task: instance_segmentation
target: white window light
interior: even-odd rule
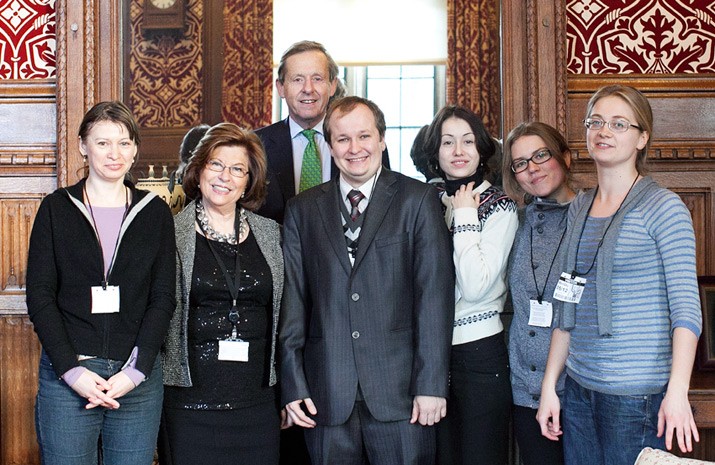
[[[274,0],[274,20],[273,37],[274,63],[278,65],[282,53],[294,43],[303,40],[312,40],[322,43],[340,66],[351,66],[369,64],[445,64],[447,57],[447,0]]]

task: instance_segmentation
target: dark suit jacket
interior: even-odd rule
[[[409,419],[415,394],[447,397],[449,359],[454,311],[454,275],[449,236],[434,187],[383,168],[366,211],[354,267],[350,263],[339,210],[338,178],[306,191],[288,202],[284,227],[284,254],[286,275],[280,325],[282,404],[311,397],[318,411],[315,421],[324,425],[338,425],[346,421],[353,409],[359,381],[364,399],[372,415],[381,422]]]
[[[288,200],[295,196],[296,189],[292,148],[292,144],[288,119],[283,120],[255,131],[263,143],[267,155],[268,165],[268,186],[266,199],[264,205],[255,212],[258,214],[273,219],[279,223],[283,224],[285,206]],[[331,157],[331,178],[337,177],[339,172]],[[383,166],[390,167],[387,149],[383,153]]]

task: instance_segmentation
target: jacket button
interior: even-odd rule
[[[358,339],[360,337],[360,333],[357,331],[353,331],[352,334],[352,338],[354,339]]]
[[[537,230],[538,233],[541,234],[543,233],[543,229],[542,227],[538,227]]]
[[[530,329],[529,333],[528,333],[530,337],[534,337],[535,335],[535,331],[531,330]]]
[[[536,371],[536,368],[533,364],[532,366],[531,364],[530,369],[532,372]]]
[[[532,400],[537,401],[541,398],[540,397],[539,395],[533,395],[532,398]]]
[[[543,220],[545,216],[543,213],[539,213],[538,216],[539,219]]]
[[[354,293],[351,295],[351,299],[356,302],[357,301],[361,298],[360,297],[359,293]]]

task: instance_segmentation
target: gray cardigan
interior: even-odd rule
[[[177,250],[177,274],[176,284],[177,306],[171,322],[162,352],[163,362],[163,379],[165,385],[184,387],[190,387],[192,383],[188,363],[188,354],[187,331],[189,311],[189,293],[191,288],[196,239],[195,220],[195,202],[191,202],[174,218]],[[280,242],[280,229],[276,222],[246,210],[247,220],[260,249],[270,267],[273,283],[273,296],[272,300],[273,314],[269,385],[273,386],[277,383],[276,364],[276,347],[279,312],[282,297],[284,273],[282,252]]]
[[[597,290],[598,316],[599,335],[603,336],[612,335],[612,285],[613,263],[618,240],[621,235],[621,226],[626,215],[639,206],[642,199],[653,196],[660,188],[651,177],[644,177],[632,187],[620,208],[614,215],[611,224],[602,240],[602,244],[597,254],[598,285]],[[575,268],[578,246],[586,219],[597,191],[597,187],[579,196],[572,202],[568,216],[567,234],[565,238],[565,245],[567,249],[564,272],[572,272]],[[571,331],[575,326],[576,304],[564,302],[560,325],[561,329]]]

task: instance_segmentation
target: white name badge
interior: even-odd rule
[[[106,286],[106,288],[99,286],[91,286],[92,303],[91,314],[119,313],[120,308],[120,299],[119,286]]]
[[[543,301],[540,303],[536,300],[530,300],[530,312],[528,325],[539,327],[550,327],[552,322],[553,314],[553,308],[551,302]]]
[[[586,282],[585,278],[577,276],[573,277],[570,273],[563,272],[560,277],[554,292],[553,298],[564,302],[575,303],[579,302],[583,293]]]
[[[229,361],[248,362],[248,353],[249,343],[241,340],[219,340],[219,350],[218,359],[222,361]]]

